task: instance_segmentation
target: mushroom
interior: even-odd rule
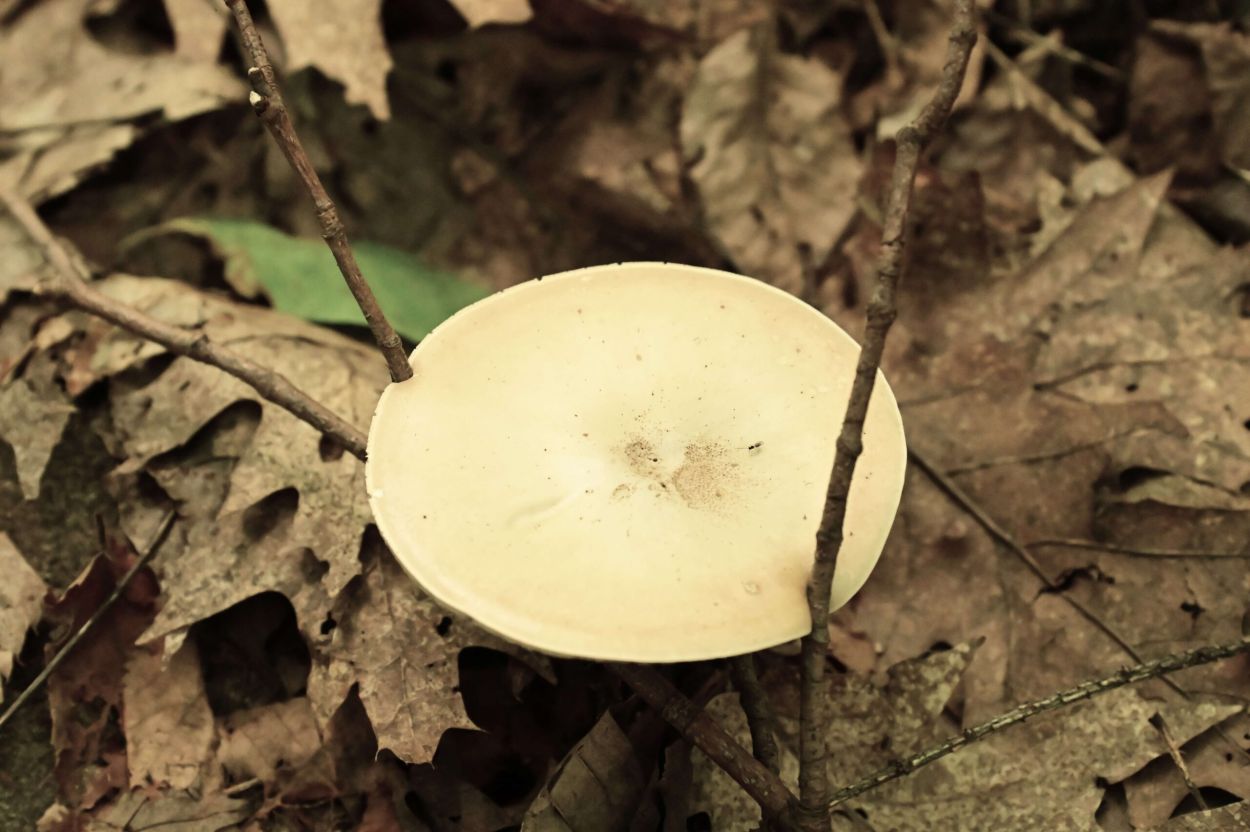
[[[385,389],[371,424],[366,475],[371,507],[381,534],[407,572],[435,599],[509,640],[554,655],[635,662],[676,662],[742,654],[791,641],[811,630],[805,590],[835,448],[859,349],[851,337],[817,310],[764,282],[715,270],[662,263],[624,263],[571,271],[520,284],[464,308],[428,335],[409,357],[415,376]],[[863,585],[879,556],[900,500],[906,457],[900,413],[888,385],[879,377],[864,430],[864,447],[849,498],[845,535],[833,584],[832,608],[842,605]]]

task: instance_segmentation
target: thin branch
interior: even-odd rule
[[[736,782],[760,805],[766,822],[776,822],[784,828],[792,826],[791,816],[797,801],[778,776],[758,761],[712,718],[696,707],[667,679],[651,666],[611,662],[606,665],[683,736],[695,745],[714,763]]]
[[[252,387],[265,399],[282,407],[336,441],[356,457],[364,459],[367,440],[364,433],[300,390],[283,375],[210,341],[204,333],[160,321],[113,299],[94,288],[80,258],[74,256],[57,240],[28,203],[0,187],[0,200],[30,238],[40,246],[53,273],[36,287],[40,293],[61,299],[80,309],[163,346],[172,352],[218,368]]]
[[[165,516],[141,555],[117,583],[110,594],[74,634],[62,646],[36,677],[0,716],[0,731],[15,714],[42,686],[94,626],[103,618],[122,595],[132,581],[160,549],[176,517],[176,512],[170,511]]]
[[[922,150],[941,130],[960,91],[976,35],[973,0],[958,0],[939,88],[914,122],[901,129],[897,135],[895,164],[886,208],[876,286],[867,310],[867,323],[847,408],[836,447],[836,453],[815,549],[815,563],[806,589],[813,630],[803,639],[800,714],[800,824],[807,830],[828,830],[828,756],[827,731],[829,700],[824,678],[828,652],[828,621],[831,587],[842,538],[847,502],[856,463],[862,451],[862,431],[888,333],[897,313],[896,291],[904,263],[906,222],[915,174]]]
[[[740,703],[747,720],[751,736],[754,757],[775,774],[780,773],[780,755],[774,731],[775,723],[770,703],[758,676],[754,653],[729,658],[730,677],[733,685],[739,694]]]
[[[1060,708],[1127,685],[1228,658],[1250,651],[1250,639],[1228,644],[1203,647],[1125,668],[1115,674],[1099,680],[1086,682],[1044,698],[1027,703],[973,727],[930,748],[892,763],[851,786],[838,790],[831,798],[830,809],[863,793],[911,773],[977,740],[1043,713]]]
[[[1191,550],[1145,548],[1074,538],[1060,538],[1035,541],[1025,544],[1025,548],[1070,548],[1096,551],[1111,554],[1119,554],[1128,556],[1165,559],[1250,559],[1250,551],[1241,553],[1231,552],[1207,552]]]
[[[392,381],[399,382],[412,378],[412,370],[405,355],[401,339],[387,320],[357,263],[336,208],[302,145],[281,95],[272,66],[262,40],[254,24],[245,0],[226,0],[253,65],[247,74],[254,90],[249,99],[252,106],[303,184],[314,204],[322,235],[363,315],[386,362]]]
[[[1162,714],[1156,713],[1150,717],[1149,722],[1161,736],[1168,750],[1169,755],[1177,768],[1188,790],[1198,806],[1205,812],[1210,808],[1200,790],[1196,784],[1182,755],[1179,746]]]

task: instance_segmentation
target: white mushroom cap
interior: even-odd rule
[[[658,263],[626,263],[572,271],[520,284],[466,308],[436,328],[411,355],[414,378],[387,387],[371,424],[366,472],[372,510],[382,534],[401,564],[436,600],[514,642],[553,654],[607,660],[674,662],[741,654],[791,641],[811,629],[805,594],[823,502],[859,348],[845,332],[812,307],[762,282],[710,269]],[[841,606],[862,586],[880,554],[899,502],[907,459],[900,415],[889,385],[879,376],[868,415],[833,587],[832,607]]]

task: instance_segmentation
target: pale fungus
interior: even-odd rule
[[[740,654],[788,642],[811,629],[805,590],[833,456],[859,349],[847,334],[813,307],[759,281],[710,269],[655,263],[626,263],[562,273],[515,286],[466,308],[439,326],[410,355],[414,378],[386,388],[371,425],[366,472],[373,515],[397,560],[432,597],[511,641],[557,655],[642,662],[674,662]],[[882,549],[900,499],[906,459],[900,415],[891,391],[879,376],[864,432],[864,449],[850,494],[843,544],[834,580],[832,607],[843,605],[865,582]]]

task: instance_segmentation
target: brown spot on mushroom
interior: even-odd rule
[[[631,486],[625,483],[621,483],[611,492],[611,498],[614,500],[621,500],[629,496],[633,490]]]
[[[726,493],[732,485],[737,473],[727,448],[716,443],[691,443],[686,446],[684,463],[673,473],[672,481],[679,495],[691,508],[710,509],[722,504]]]

